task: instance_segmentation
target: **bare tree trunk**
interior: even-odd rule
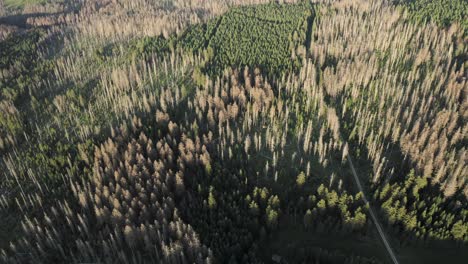
[[[5,13],[5,7],[4,0],[0,0],[0,17],[5,15],[6,11]]]

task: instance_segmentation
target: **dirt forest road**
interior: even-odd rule
[[[397,259],[389,242],[386,237],[379,221],[375,214],[373,209],[366,197],[366,195],[360,181],[355,169],[350,155],[346,155],[349,163],[356,183],[359,190],[363,195],[362,198],[365,203],[365,204],[369,205],[369,212],[373,221],[384,244],[386,249],[390,256],[394,264],[399,264],[398,260]]]

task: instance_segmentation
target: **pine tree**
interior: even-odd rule
[[[210,209],[212,209],[216,208],[217,204],[217,202],[213,194],[212,190],[210,190],[208,198],[208,205]]]
[[[299,188],[302,188],[304,185],[306,180],[306,176],[305,176],[304,172],[302,172],[297,176],[296,181],[296,183]]]
[[[310,209],[309,208],[306,212],[306,214],[304,216],[304,225],[306,229],[309,229],[312,225],[312,213]]]
[[[277,211],[273,209],[267,208],[266,215],[267,213],[267,225],[271,230],[275,230],[277,228],[278,224],[278,213]]]
[[[458,220],[453,226],[451,232],[452,236],[457,240],[466,240],[465,236],[466,237],[468,233],[468,225],[461,220]]]

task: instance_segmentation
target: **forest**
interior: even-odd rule
[[[468,45],[468,3],[463,0],[161,0],[0,0],[0,223],[0,263],[388,263],[464,263],[468,257]]]

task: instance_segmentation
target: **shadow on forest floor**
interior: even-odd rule
[[[381,263],[388,264],[392,263],[376,231],[372,230],[365,235],[353,234],[344,234],[312,231],[304,229],[301,222],[299,220],[297,223],[289,222],[286,227],[272,234],[266,243],[261,243],[261,254],[265,261],[270,260],[272,255],[279,255],[288,263],[301,263],[300,256],[301,249],[305,252],[316,249],[321,249],[329,252],[333,254],[343,254],[346,256],[360,256],[369,259],[377,260]],[[445,243],[441,246],[410,245],[404,246],[394,245],[394,249],[400,264],[435,264],[444,263],[463,264],[468,258],[468,251],[462,247],[453,247],[453,243]]]
[[[28,23],[28,19],[32,18],[36,19],[41,18],[47,19],[45,18],[54,18],[54,19],[61,15],[66,14],[66,12],[57,12],[55,13],[41,13],[21,14],[13,15],[2,17],[0,17],[0,24],[3,24],[12,26],[16,26],[22,28],[30,28],[34,26]]]

